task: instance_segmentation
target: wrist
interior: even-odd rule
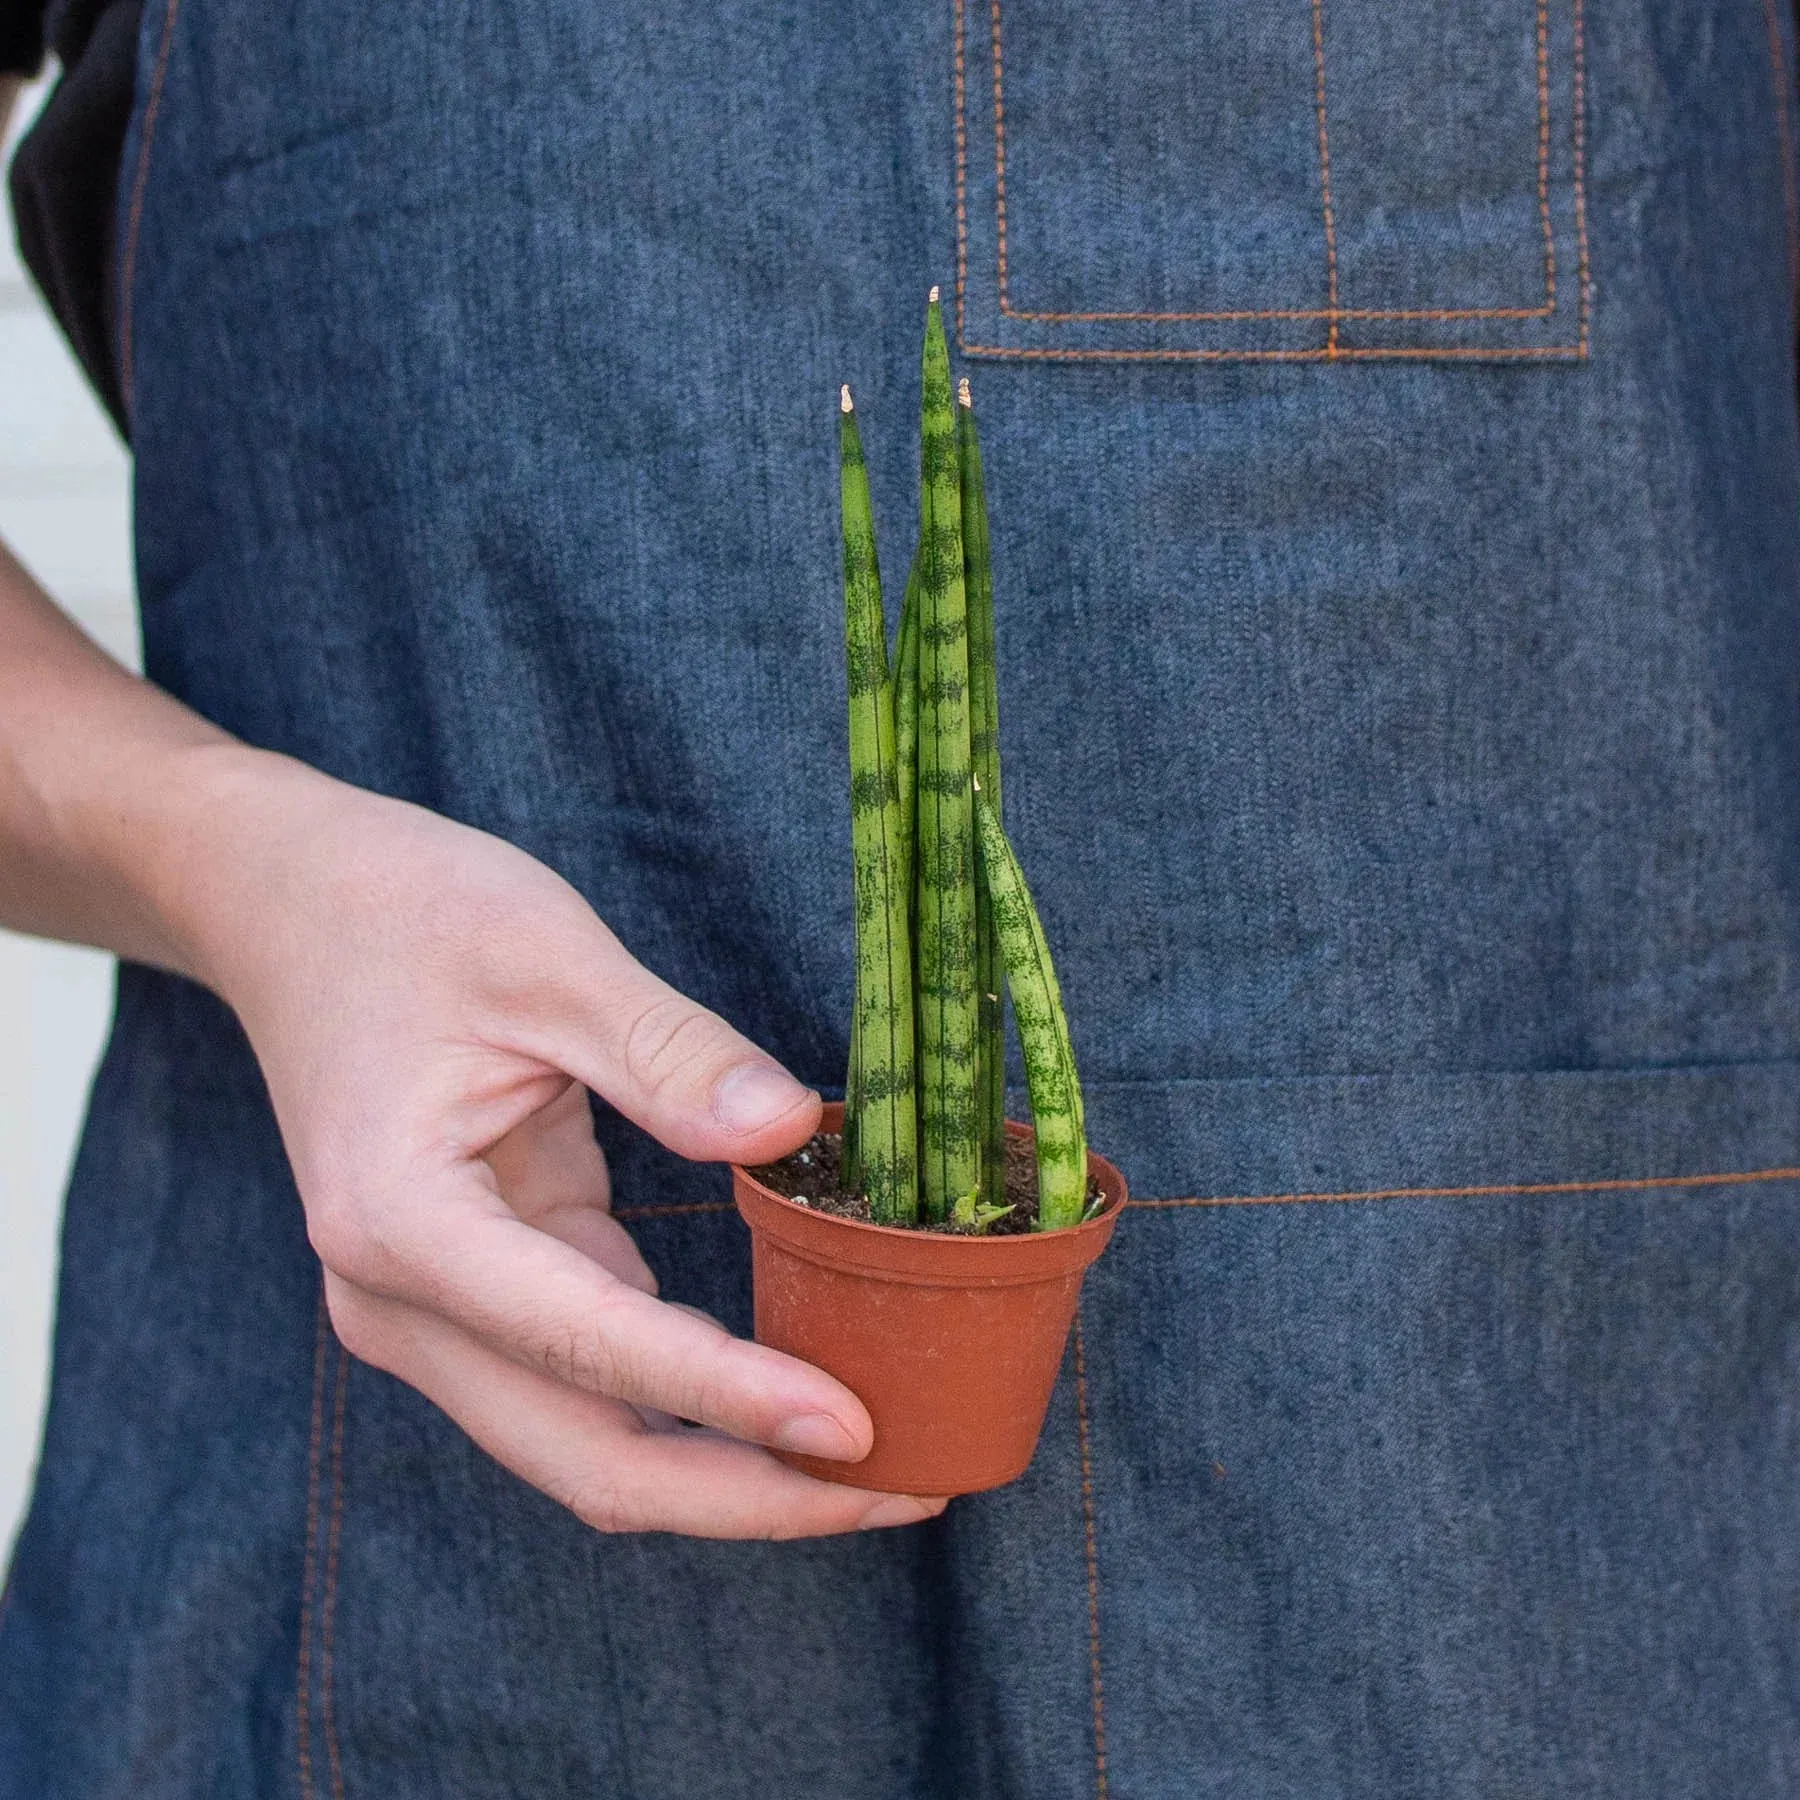
[[[172,747],[147,774],[149,830],[114,844],[114,862],[136,886],[146,932],[156,945],[152,960],[200,982],[235,1005],[240,975],[258,944],[280,927],[274,917],[305,860],[305,844],[318,840],[320,815],[343,785],[292,758],[221,737]]]

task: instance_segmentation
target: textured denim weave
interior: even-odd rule
[[[317,1275],[254,1061],[223,1009],[183,983],[130,969],[70,1199],[50,1437],[0,1636],[0,1793],[6,1800],[591,1795],[613,1800],[1395,1800],[1793,1795],[1800,1781],[1800,455],[1793,394],[1792,33],[1764,0],[1154,0],[614,8],[561,0],[458,10],[152,0],[123,192],[146,654],[153,675],[234,732],[510,837],[575,881],[636,952],[828,1089],[842,1071],[850,976],[831,404],[840,378],[857,385],[890,579],[909,548],[916,325],[926,283],[953,284],[993,499],[1010,819],[1058,948],[1097,1138],[1147,1197],[1094,1277],[1038,1462],[1024,1481],[908,1533],[787,1548],[595,1537],[504,1474],[419,1398],[342,1355],[317,1317]],[[747,1324],[746,1246],[715,1171],[683,1167],[604,1114],[621,1197],[668,1292]]]

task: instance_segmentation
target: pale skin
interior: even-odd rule
[[[683,1157],[756,1163],[798,1147],[817,1126],[820,1099],[743,1036],[640,966],[568,883],[505,842],[239,742],[116,663],[86,638],[0,545],[0,925],[106,949],[204,983],[236,1010],[260,1059],[298,1186],[335,1330],[351,1352],[417,1388],[498,1460],[600,1530],[789,1538],[916,1522],[942,1509],[942,1501],[873,1494],[799,1475],[758,1446],[778,1445],[851,1461],[867,1453],[873,1433],[862,1403],[822,1370],[739,1339],[697,1312],[658,1300],[656,1279],[617,1220],[586,1097],[590,1088]],[[0,123],[13,96],[0,82]]]

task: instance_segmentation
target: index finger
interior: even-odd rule
[[[447,1322],[395,1301],[376,1301],[386,1314],[383,1365],[440,1407],[494,1458],[600,1530],[614,1531],[661,1530],[719,1538],[795,1538],[915,1523],[943,1511],[944,1500],[881,1494],[819,1480],[788,1467],[754,1446],[700,1432],[650,1430],[624,1403],[581,1392],[487,1349]]]
[[[820,1369],[777,1351],[735,1337],[709,1318],[649,1297],[562,1242],[528,1226],[507,1208],[484,1165],[462,1165],[450,1179],[453,1190],[408,1207],[395,1226],[380,1271],[345,1271],[353,1282],[443,1317],[510,1360],[570,1386],[692,1419],[750,1442],[840,1460],[861,1460],[873,1444],[873,1426],[857,1395]]]

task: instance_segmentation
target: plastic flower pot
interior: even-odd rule
[[[779,1452],[789,1464],[824,1479],[868,1489],[936,1496],[970,1493],[1001,1486],[1022,1474],[1034,1454],[1087,1268],[1107,1246],[1128,1191],[1115,1166],[1090,1153],[1089,1168],[1105,1199],[1098,1216],[1070,1228],[1005,1236],[966,1236],[864,1223],[815,1210],[772,1189],[742,1167],[732,1168],[736,1204],[752,1233],[756,1340],[821,1367],[859,1395],[874,1421],[874,1445],[858,1464]],[[842,1106],[829,1104],[822,1129],[841,1129]],[[1008,1121],[1008,1134],[1029,1140],[1030,1128]]]

